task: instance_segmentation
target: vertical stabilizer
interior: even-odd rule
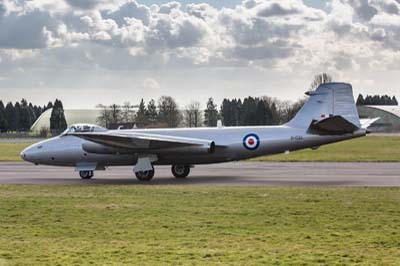
[[[327,83],[321,85],[314,91],[306,93],[311,97],[309,99],[302,108],[296,115],[287,125],[302,128],[308,128],[312,121],[320,121],[330,117],[338,116],[342,117],[359,128],[361,127],[359,117],[353,95],[352,85],[344,83]]]

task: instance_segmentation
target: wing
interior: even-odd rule
[[[189,138],[163,135],[132,132],[125,132],[121,131],[117,132],[113,131],[107,132],[98,132],[76,133],[70,133],[69,135],[75,136],[89,141],[109,147],[114,149],[132,152],[144,152],[166,150],[184,148],[188,148],[202,150],[210,152],[214,152],[215,145],[214,141],[203,139]],[[89,149],[90,143],[85,149]]]

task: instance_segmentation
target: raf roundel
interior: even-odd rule
[[[243,139],[243,144],[246,149],[251,150],[255,150],[259,147],[260,143],[259,137],[255,134],[247,134]]]

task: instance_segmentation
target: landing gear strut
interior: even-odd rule
[[[92,171],[80,171],[79,174],[82,180],[83,179],[90,179],[94,176],[94,172]]]
[[[171,168],[172,174],[177,178],[185,178],[189,175],[190,171],[190,165],[180,164],[173,164]]]
[[[146,171],[135,172],[135,174],[138,180],[141,181],[148,181],[152,180],[152,177],[153,179],[155,173],[154,168],[152,170]]]

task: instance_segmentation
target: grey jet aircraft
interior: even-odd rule
[[[74,167],[82,179],[92,179],[94,170],[104,170],[109,166],[133,165],[136,178],[141,181],[150,181],[155,174],[154,165],[172,165],[172,174],[177,178],[184,178],[188,176],[191,168],[198,164],[208,164],[242,160],[261,156],[277,154],[308,148],[316,149],[322,145],[365,136],[367,132],[367,127],[376,120],[366,121],[363,125],[359,118],[355,104],[351,85],[343,83],[328,83],[320,86],[314,91],[307,92],[309,99],[293,119],[284,125],[274,126],[231,127],[199,128],[110,130],[94,125],[72,125],[59,136],[35,144],[22,151],[20,155],[25,160],[38,165],[69,166]]]

